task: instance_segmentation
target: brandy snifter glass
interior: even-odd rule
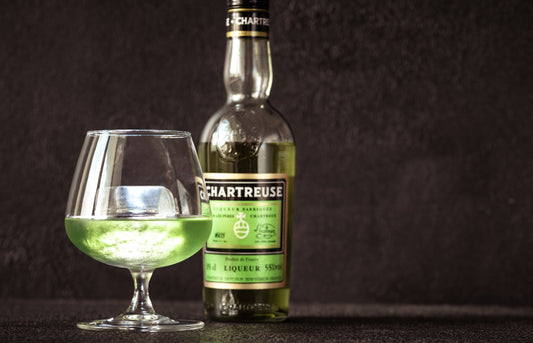
[[[202,248],[211,233],[211,215],[203,177],[191,136],[188,132],[168,130],[101,130],[87,132],[74,175],[67,204],[65,224],[67,234],[72,243],[81,251],[96,260],[109,265],[129,269],[134,280],[134,294],[130,304],[124,313],[111,318],[76,324],[79,328],[93,330],[107,330],[112,329],[145,331],[150,332],[192,330],[202,328],[205,323],[195,320],[174,320],[156,313],[150,299],[148,289],[150,279],[155,269],[175,264],[190,257]]]

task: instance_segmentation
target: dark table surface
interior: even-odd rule
[[[79,330],[75,324],[79,321],[105,318],[119,313],[127,307],[127,301],[107,300],[98,301],[76,300],[2,299],[0,307],[0,342],[191,342],[402,342],[533,342],[533,308],[486,306],[410,305],[308,304],[292,304],[290,318],[282,323],[258,324],[234,324],[207,322],[204,329],[195,331],[170,333],[102,332]],[[174,318],[202,319],[201,303],[195,302],[153,301],[157,311]]]

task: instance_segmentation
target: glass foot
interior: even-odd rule
[[[203,328],[205,324],[201,321],[189,320],[174,320],[167,317],[156,314],[147,314],[143,315],[133,314],[122,314],[117,317],[89,322],[82,322],[77,324],[77,328],[88,330],[127,330],[145,332],[162,332],[195,330]]]

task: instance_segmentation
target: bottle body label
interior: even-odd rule
[[[279,173],[204,173],[209,196],[213,221],[213,229],[204,249],[204,287],[226,289],[267,289],[284,287],[286,282],[286,266],[288,186],[288,175]]]

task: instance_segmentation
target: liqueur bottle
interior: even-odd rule
[[[224,82],[227,94],[227,101],[208,121],[201,135],[199,146],[199,155],[208,190],[213,218],[212,233],[204,248],[203,258],[204,270],[204,310],[208,319],[223,321],[282,321],[288,317],[291,256],[292,213],[295,167],[295,146],[292,132],[284,117],[268,102],[272,83],[272,66],[270,53],[268,0],[228,0],[227,33],[227,43],[224,70]]]

